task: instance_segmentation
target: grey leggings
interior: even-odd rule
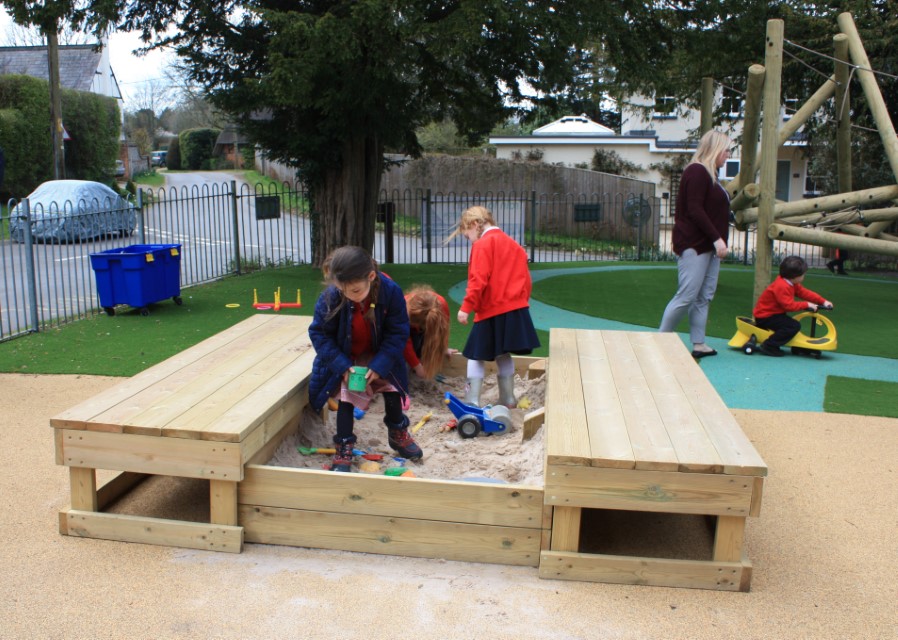
[[[716,290],[720,265],[720,261],[713,251],[698,254],[692,249],[687,249],[678,259],[678,289],[664,311],[659,331],[664,332],[674,332],[683,317],[688,313],[690,329],[690,338],[693,344],[705,343],[705,333],[710,303]]]

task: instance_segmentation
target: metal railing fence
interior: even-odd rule
[[[140,189],[136,197],[138,223],[132,235],[66,242],[19,241],[9,236],[10,213],[18,201],[12,199],[0,214],[0,341],[102,312],[89,254],[136,244],[181,244],[180,283],[183,288],[254,270],[311,263],[313,227],[308,195],[301,184],[252,185],[234,180],[181,188]],[[467,263],[470,246],[462,237],[447,242],[462,210],[476,203],[489,207],[502,228],[524,246],[533,263],[588,261],[644,261],[675,260],[670,243],[669,200],[624,193],[551,194],[500,192],[445,193],[417,190],[382,192],[377,211],[374,256],[380,263]],[[754,231],[731,231],[731,262],[753,263]],[[776,241],[774,258],[792,254],[802,255],[814,267],[824,266],[826,259],[820,248]],[[35,216],[24,199],[14,217],[18,227],[30,230]],[[56,215],[84,215],[62,205]]]

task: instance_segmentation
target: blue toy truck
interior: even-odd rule
[[[511,425],[511,416],[509,410],[503,405],[489,405],[483,408],[472,405],[466,405],[449,392],[446,392],[444,401],[457,420],[456,428],[461,438],[474,438],[482,431],[490,435],[494,433],[504,433]]]

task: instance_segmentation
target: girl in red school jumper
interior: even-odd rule
[[[498,227],[490,211],[483,206],[472,206],[463,212],[456,229],[448,240],[460,234],[472,242],[466,293],[457,317],[460,324],[467,324],[471,313],[475,313],[474,324],[462,353],[468,358],[466,403],[479,406],[486,361],[495,361],[498,369],[499,403],[511,408],[518,406],[514,394],[514,364],[510,354],[527,355],[540,345],[529,311],[529,299],[532,286],[527,255],[522,247]]]
[[[405,297],[410,324],[410,336],[405,348],[404,357],[410,368],[420,377],[430,379],[436,375],[442,366],[444,357],[449,355],[449,324],[450,312],[446,300],[427,285],[414,285]]]

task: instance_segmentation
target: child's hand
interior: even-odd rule
[[[833,309],[834,307],[833,303],[827,300],[825,300],[822,306],[824,309],[829,310]]]
[[[366,376],[366,380],[369,385],[378,379],[380,379],[380,375],[372,369],[369,368]]]
[[[425,371],[423,365],[419,363],[419,364],[413,367],[413,371],[418,377],[423,378],[425,377]]]
[[[468,313],[460,310],[459,311],[457,315],[457,319],[460,324],[467,324],[469,315]]]

